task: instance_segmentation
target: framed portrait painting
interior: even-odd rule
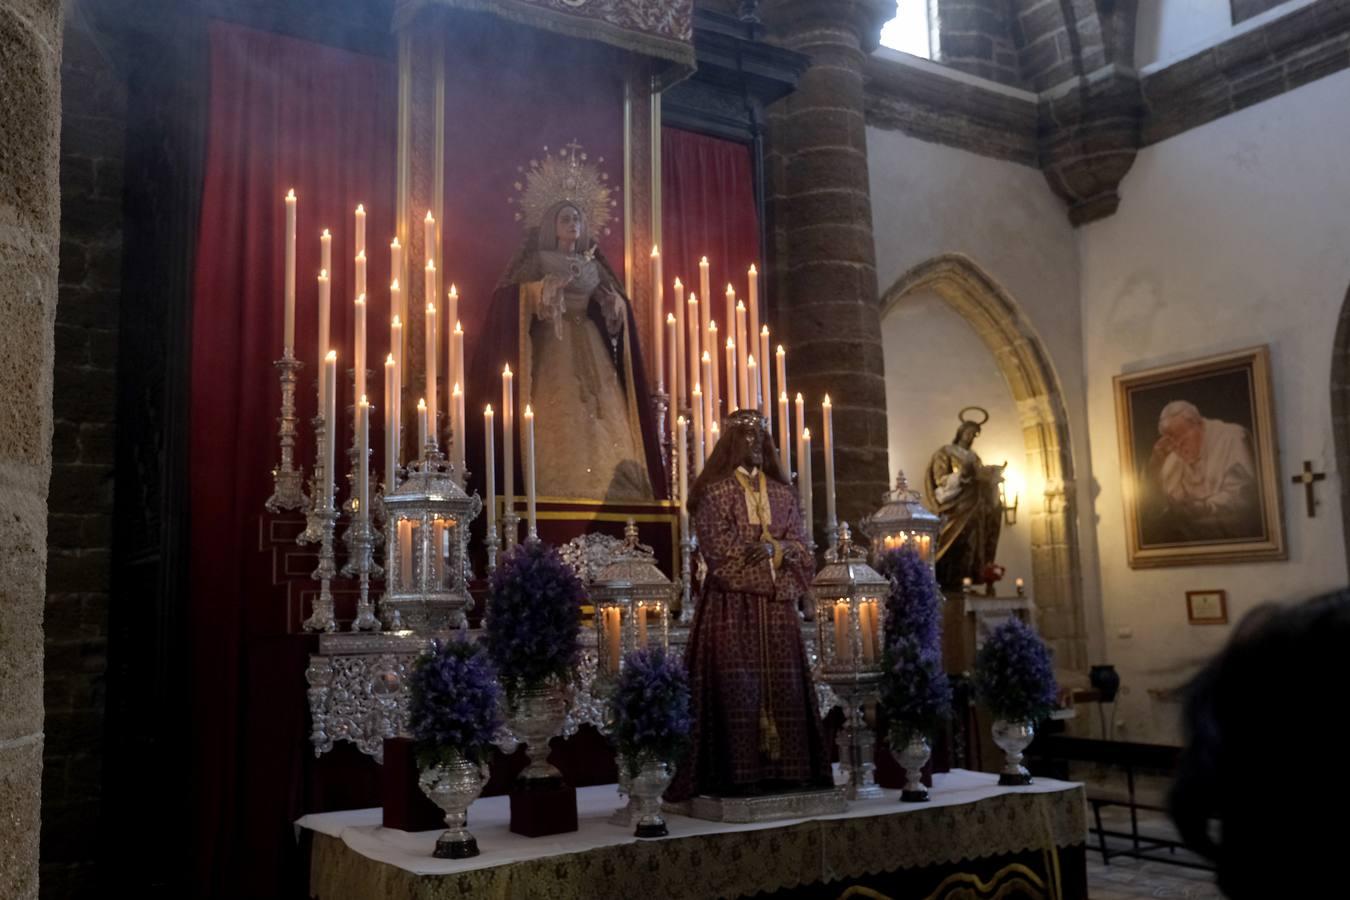
[[[1116,376],[1114,380],[1129,565],[1138,568],[1286,559],[1268,347],[1261,346],[1167,367]]]

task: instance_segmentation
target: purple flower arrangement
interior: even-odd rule
[[[950,714],[952,699],[951,686],[941,660],[941,595],[931,570],[915,549],[904,547],[886,554],[879,562],[879,571],[892,582],[885,608],[883,668],[881,699],[893,732],[918,731],[928,735]]]
[[[1012,618],[993,630],[977,654],[974,673],[974,686],[977,697],[987,706],[995,717],[1007,721],[1040,721],[1057,707],[1057,688],[1050,651],[1037,634],[1018,618]]]
[[[678,760],[687,747],[692,724],[690,709],[690,689],[686,671],[682,663],[659,648],[635,650],[625,657],[623,668],[609,702],[614,742],[626,761],[630,775],[636,776],[645,757],[672,763]]]
[[[576,665],[579,652],[578,638],[581,625],[581,605],[585,598],[585,588],[576,574],[562,559],[556,549],[536,540],[520,543],[504,557],[493,575],[487,607],[484,637],[488,652],[507,687],[508,694],[541,686],[550,679],[567,677]]]
[[[423,768],[448,763],[454,755],[460,755],[476,763],[482,762],[492,745],[492,739],[501,722],[499,711],[500,690],[496,674],[485,650],[477,644],[460,639],[432,640],[427,651],[416,659],[410,681],[409,729],[416,740],[418,761]]]

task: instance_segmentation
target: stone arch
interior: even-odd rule
[[[1331,415],[1336,470],[1339,476],[1344,539],[1346,544],[1347,559],[1350,559],[1350,289],[1348,289],[1338,320],[1333,349],[1330,383]]]
[[[971,259],[961,254],[943,254],[919,264],[901,276],[881,298],[881,314],[884,318],[903,298],[920,291],[932,291],[972,325],[993,356],[1010,389],[1017,405],[1025,443],[1029,489],[1037,476],[1043,486],[1043,502],[1030,504],[1033,589],[1040,632],[1056,651],[1057,658],[1068,668],[1085,669],[1087,649],[1073,459],[1067,415],[1061,386],[1039,336],[1010,294]],[[1350,388],[1346,388],[1346,401],[1350,410]]]

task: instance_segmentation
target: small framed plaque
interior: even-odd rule
[[[1200,625],[1226,624],[1228,620],[1226,601],[1226,590],[1198,590],[1186,592],[1188,618],[1189,624]]]

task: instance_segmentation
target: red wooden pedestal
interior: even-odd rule
[[[419,773],[415,758],[413,741],[406,738],[389,738],[384,741],[384,759],[380,775],[384,827],[414,832],[444,829],[444,814],[421,790],[418,784]]]
[[[538,837],[574,831],[578,830],[576,795],[576,789],[565,784],[559,779],[550,779],[541,784],[533,785],[517,781],[509,791],[510,814],[510,831],[529,837]]]

